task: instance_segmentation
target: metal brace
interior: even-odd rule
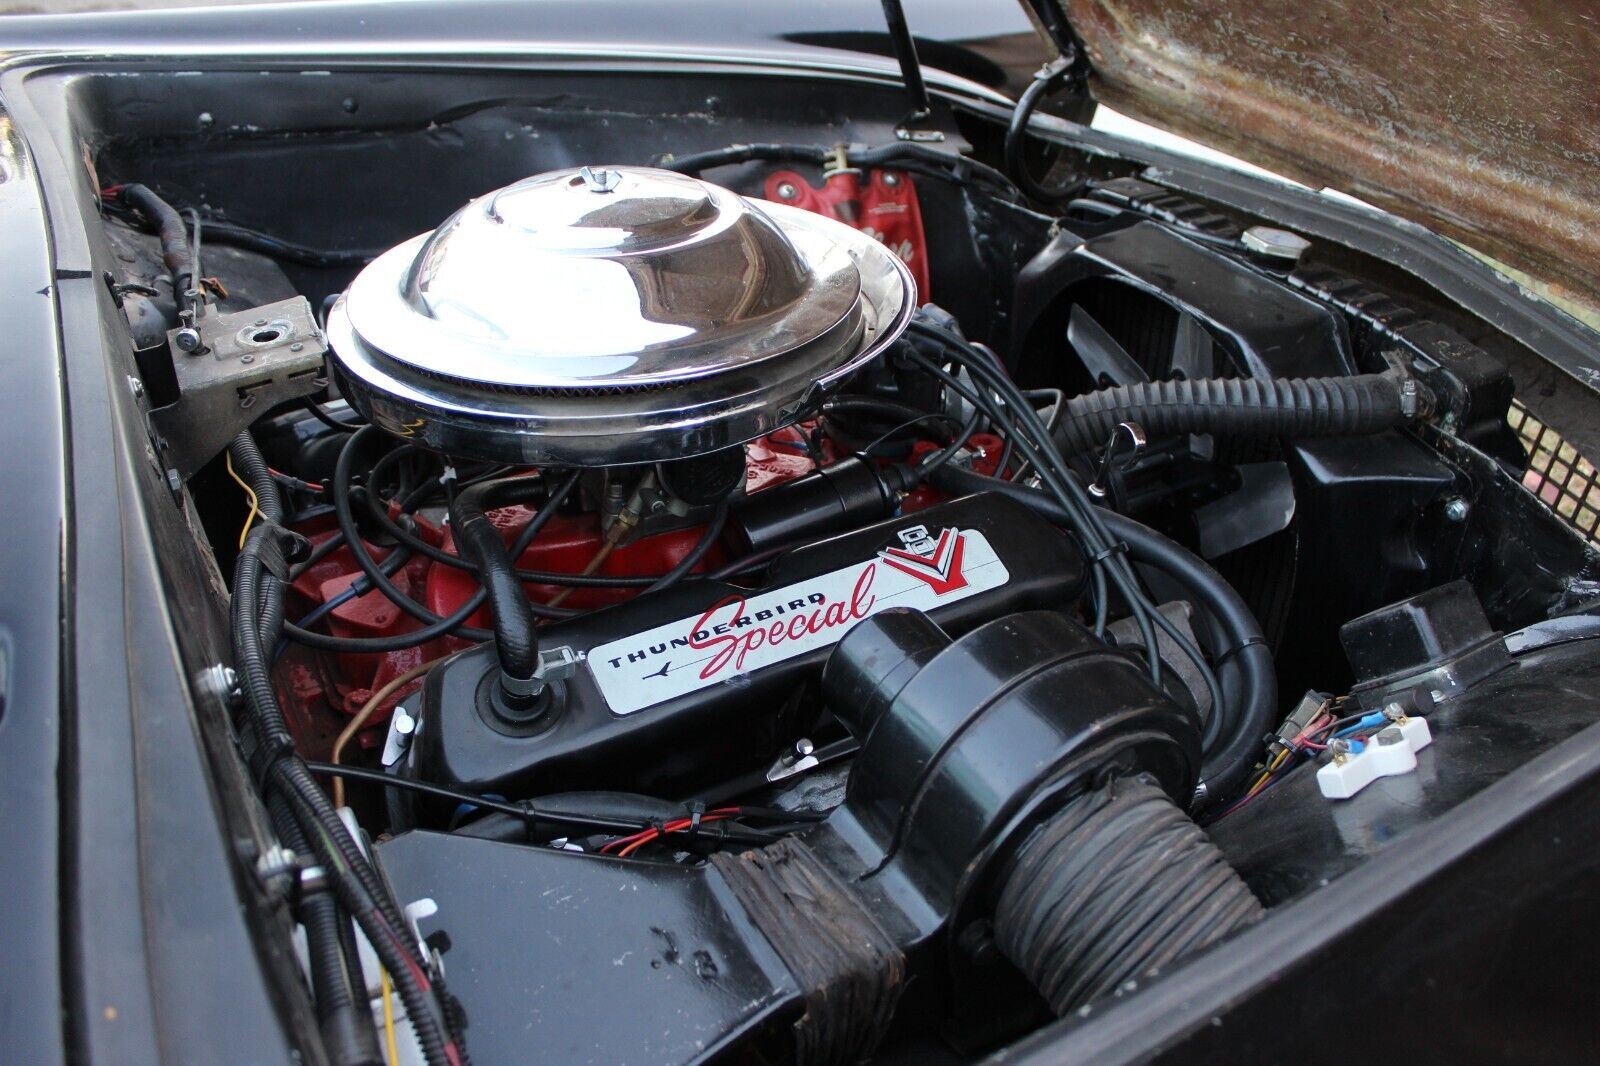
[[[175,489],[226,448],[229,441],[270,407],[316,392],[326,385],[323,368],[327,345],[306,298],[299,296],[239,312],[203,314],[168,334],[179,391],[178,400],[148,413],[159,461]]]

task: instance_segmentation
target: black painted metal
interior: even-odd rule
[[[1600,849],[1600,741],[1592,648],[1541,661],[1542,679],[1508,701],[1527,673],[1507,671],[1485,685],[1481,716],[1472,727],[1442,714],[1434,745],[1419,756],[1418,781],[1385,781],[1340,807],[1322,800],[1305,769],[1209,832],[1259,893],[1278,908],[1258,926],[1120,1002],[1042,1030],[1004,1053],[1005,1064],[1102,1063],[1389,1062],[1403,1055],[1429,1061],[1575,1061],[1588,1055],[1593,1043],[1593,1008],[1588,961],[1600,947]],[[1286,1032],[1283,1019],[1298,1019],[1331,988],[1337,990],[1328,1010],[1382,1020],[1384,1025],[1339,1026],[1331,1039]],[[1308,849],[1305,864],[1267,880],[1240,842],[1249,837],[1265,848],[1289,840]],[[1580,699],[1564,675],[1587,688]]]
[[[866,729],[844,803],[811,840],[871,897],[899,913],[890,921],[907,943],[921,943],[952,921],[970,920],[973,900],[987,882],[990,862],[1099,773],[1112,769],[1149,773],[1176,802],[1188,803],[1200,766],[1198,719],[1151,685],[1136,659],[1111,649],[1063,615],[1037,610],[1007,615],[955,641],[932,630],[918,611],[890,610],[859,624],[835,650],[822,682],[828,704],[858,704],[854,726]]]
[[[1040,361],[1062,350],[1067,326],[1065,318],[1077,288],[1118,285],[1152,296],[1197,319],[1225,348],[1240,372],[1251,376],[1314,377],[1353,373],[1346,330],[1333,312],[1275,282],[1260,271],[1155,222],[1137,223],[1085,241],[1071,232],[1061,234],[1024,268],[1016,289],[1016,348],[1011,359],[1024,376],[1038,376]]]
[[[521,797],[572,788],[619,788],[662,795],[686,794],[771,762],[816,724],[815,712],[794,696],[814,681],[830,647],[821,645],[783,662],[748,672],[729,667],[726,678],[627,715],[613,713],[587,665],[579,665],[536,725],[525,729],[505,724],[488,705],[484,679],[495,667],[491,647],[472,649],[429,675],[417,741],[404,772],[456,788]],[[1006,584],[935,608],[934,616],[957,633],[1005,613],[1029,607],[1070,608],[1083,580],[1083,563],[1075,546],[1032,512],[1011,501],[976,495],[798,549],[774,564],[759,589],[748,590],[717,582],[688,582],[642,599],[545,627],[540,642],[546,648],[572,647],[577,654],[684,618],[684,639],[694,631],[694,619],[731,598],[747,598],[854,565],[871,563],[879,549],[904,546],[896,532],[916,526],[976,530],[986,537],[1012,576]],[[640,680],[672,663],[710,659],[727,637],[717,637],[718,644],[699,649],[661,645],[652,655],[644,640],[636,647]],[[724,607],[719,619],[732,618],[732,607]]]
[[[224,840],[260,842],[218,702],[183,682],[215,657],[221,631],[218,592],[182,513],[172,509],[144,463],[134,404],[114,391],[133,369],[123,325],[90,275],[111,265],[96,237],[75,134],[106,120],[88,98],[51,97],[13,70],[0,86],[34,153],[50,200],[53,272],[45,256],[41,208],[23,149],[1,187],[8,335],[15,353],[54,353],[53,296],[60,300],[64,364],[49,355],[6,360],[3,396],[16,440],[0,451],[0,482],[35,515],[63,515],[61,522],[13,523],[0,617],[12,647],[0,723],[11,916],[2,928],[7,958],[24,958],[33,1006],[6,1014],[5,1047],[30,1062],[60,1058],[59,988],[69,994],[68,1051],[114,1061],[155,1059],[159,1042],[185,1058],[226,1057],[244,1042],[272,1059],[287,1057],[282,1028],[309,1032],[282,932],[241,865],[229,867]],[[1041,1033],[1011,1058],[1113,1062],[1162,1054],[1187,1062],[1287,1057],[1283,1024],[1313,995],[1339,988],[1338,1011],[1384,1023],[1339,1027],[1336,1039],[1295,1040],[1297,1061],[1381,1060],[1398,1046],[1444,1055],[1577,1058],[1588,1051],[1587,960],[1595,952],[1600,733],[1562,739],[1592,719],[1593,648],[1571,641],[1486,682],[1483,718],[1439,716],[1439,738],[1423,762],[1442,767],[1421,807],[1384,786],[1341,810],[1315,802],[1306,870],[1273,867],[1295,901],[1254,930],[1126,1002]],[[1422,586],[1454,568],[1470,570],[1494,619],[1528,619],[1595,594],[1594,559],[1551,532],[1515,482],[1495,479],[1447,441],[1429,441],[1385,478],[1374,475],[1395,452],[1300,458],[1307,469],[1346,466],[1355,490],[1317,512],[1330,523],[1381,521],[1376,555],[1350,554],[1352,542],[1329,534],[1324,547],[1349,558],[1300,598],[1323,603],[1325,629],[1338,622],[1343,577],[1379,571],[1378,587]],[[1121,160],[1157,161],[1147,176],[1393,262],[1563,369],[1552,378],[1518,368],[1519,384],[1550,388],[1539,414],[1592,452],[1592,335],[1433,236],[1351,205],[1172,158],[1117,138],[1074,128],[1073,143]],[[375,43],[468,53],[467,37],[516,43],[504,16],[519,4],[411,4],[412,21],[377,3],[8,22],[8,46],[208,52],[310,43],[337,57]],[[1300,847],[1306,822],[1281,812],[1310,778],[1303,771],[1239,814],[1241,834],[1256,817],[1262,849]],[[1472,517],[1454,534],[1436,516],[1440,450],[1471,484]],[[659,29],[711,49],[706,23],[673,12]],[[581,3],[566,13],[597,40],[642,23],[618,18],[599,30]],[[52,693],[64,649],[78,680],[61,701]],[[1384,489],[1397,483],[1420,510],[1389,506]],[[151,98],[196,119],[167,84]],[[56,788],[74,793],[59,837]],[[1346,872],[1318,892],[1328,855]],[[70,434],[75,462],[68,496],[65,446]],[[1420,565],[1404,551],[1419,545],[1435,558]],[[809,118],[826,125],[836,113],[825,103]],[[62,388],[72,395],[71,424],[63,417]],[[736,19],[711,23],[734,36]],[[57,913],[73,922],[58,938]],[[267,993],[250,959],[263,962]]]
[[[377,853],[401,900],[431,898],[439,910],[421,926],[424,938],[443,930],[450,946],[443,956],[452,992],[466,1008],[472,1061],[487,1066],[543,1061],[651,1064],[699,1062],[753,1040],[799,1014],[799,990],[778,956],[746,916],[721,877],[707,868],[641,862],[413,830],[380,845]]]
[[[58,895],[60,880],[70,876],[71,864],[59,865],[62,835],[72,832],[72,811],[62,809],[60,768],[70,744],[61,712],[67,684],[58,623],[65,608],[60,578],[66,559],[67,462],[64,387],[52,296],[56,283],[33,159],[8,117],[0,142],[5,154],[0,183],[0,316],[6,323],[8,356],[0,360],[0,486],[28,517],[12,523],[6,539],[0,595],[0,847],[6,856],[8,906],[0,927],[0,956],[9,959],[27,979],[7,981],[8,1008],[0,1015],[0,1044],[19,1061],[59,1061],[74,1042],[60,1023],[61,995],[72,980],[77,960],[62,955],[61,920],[71,903]]]

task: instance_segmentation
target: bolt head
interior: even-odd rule
[[[1464,499],[1460,497],[1455,497],[1446,502],[1444,509],[1444,514],[1447,520],[1456,523],[1464,522],[1470,514],[1470,504]]]
[[[1243,233],[1241,241],[1248,250],[1260,256],[1285,263],[1296,263],[1310,246],[1309,241],[1290,231],[1266,226],[1252,226]]]
[[[175,343],[180,350],[190,353],[197,353],[202,345],[202,339],[199,331],[191,326],[187,326],[178,330],[174,336]]]
[[[776,191],[781,199],[786,200],[795,200],[798,196],[798,188],[793,184],[788,182],[784,182],[779,184]]]
[[[882,182],[886,187],[895,188],[900,184],[900,176],[896,173],[891,171],[882,173]]]

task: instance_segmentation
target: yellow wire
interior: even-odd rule
[[[387,1060],[390,1066],[398,1066],[398,1051],[394,1016],[391,1000],[391,989],[390,980],[386,969],[380,968],[380,975]]]
[[[244,490],[252,505],[240,534],[238,546],[242,549],[253,521],[260,512],[259,501],[257,495],[250,485],[238,475],[233,466],[230,452],[226,453],[226,468],[228,475]]]
[[[1280,752],[1270,760],[1266,767],[1251,785],[1246,794],[1245,798],[1252,797],[1265,787],[1272,774],[1280,768],[1287,759],[1289,753],[1287,749]]]

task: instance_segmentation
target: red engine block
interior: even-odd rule
[[[410,649],[379,654],[326,654],[291,643],[274,668],[284,709],[301,750],[313,758],[327,755],[337,735],[377,689],[408,670],[465,646],[460,639],[442,637]],[[829,176],[819,190],[794,171],[774,171],[763,184],[767,197],[835,218],[880,239],[907,263],[925,300],[929,282],[924,234],[914,184],[904,172],[844,170]],[[603,544],[597,514],[556,515],[519,560],[519,568],[557,573],[580,573]],[[398,588],[441,616],[455,612],[473,593],[477,585],[467,572],[418,556],[391,577]],[[813,465],[805,450],[804,427],[785,429],[747,446],[747,492],[754,493],[807,473]],[[700,539],[702,529],[688,528],[641,538],[612,551],[597,573],[613,576],[640,576],[664,573],[684,557]],[[328,633],[358,638],[399,635],[422,627],[376,590],[338,605],[325,618]],[[349,551],[341,547],[299,577],[289,593],[289,617],[300,618],[343,593],[360,573]],[[588,610],[627,600],[636,589],[574,589],[562,606]],[[394,704],[410,690],[408,686],[375,710],[357,739],[364,748],[380,743]],[[532,517],[530,509],[515,505],[490,514],[509,544]],[[417,517],[418,534],[444,550],[452,550],[448,531]],[[979,469],[990,473],[999,441],[978,435],[971,443],[991,459]],[[917,510],[940,498],[924,487],[902,502],[905,510]],[[562,590],[556,586],[529,584],[526,591],[537,602],[548,602]],[[335,534],[331,521],[301,531],[316,544]],[[714,569],[727,559],[719,545],[696,570]],[[468,624],[486,629],[488,612],[480,609]],[[369,552],[381,562],[386,550],[368,544]],[[837,458],[823,442],[824,461]]]
[[[446,636],[405,650],[376,654],[324,653],[291,644],[277,663],[276,676],[291,727],[306,754],[325,757],[339,731],[379,687],[413,667],[466,646],[466,642]],[[556,515],[520,558],[518,568],[558,573],[580,573],[603,544],[598,514]],[[476,581],[466,572],[417,555],[391,577],[397,587],[441,616],[453,613],[476,591]],[[667,572],[695,546],[704,530],[687,528],[639,538],[613,550],[597,572],[609,576],[645,576]],[[336,606],[325,618],[326,631],[336,636],[362,638],[399,635],[423,626],[375,590]],[[747,492],[756,492],[807,473],[814,465],[804,450],[803,429],[790,428],[747,446]],[[297,578],[289,593],[288,616],[298,619],[342,594],[360,574],[351,552],[341,546]],[[636,589],[574,589],[562,606],[588,610],[620,602],[638,593]],[[533,517],[531,509],[518,505],[489,513],[509,544]],[[406,689],[374,712],[357,740],[367,748],[380,741],[391,709]],[[448,530],[417,515],[418,535],[446,551],[453,551]],[[330,519],[301,530],[315,545],[336,534]],[[534,602],[549,602],[562,588],[528,583],[526,589]],[[715,569],[728,559],[719,544],[695,570]],[[468,623],[485,629],[489,624],[487,610],[479,610]],[[387,550],[368,543],[368,551],[381,562]]]

